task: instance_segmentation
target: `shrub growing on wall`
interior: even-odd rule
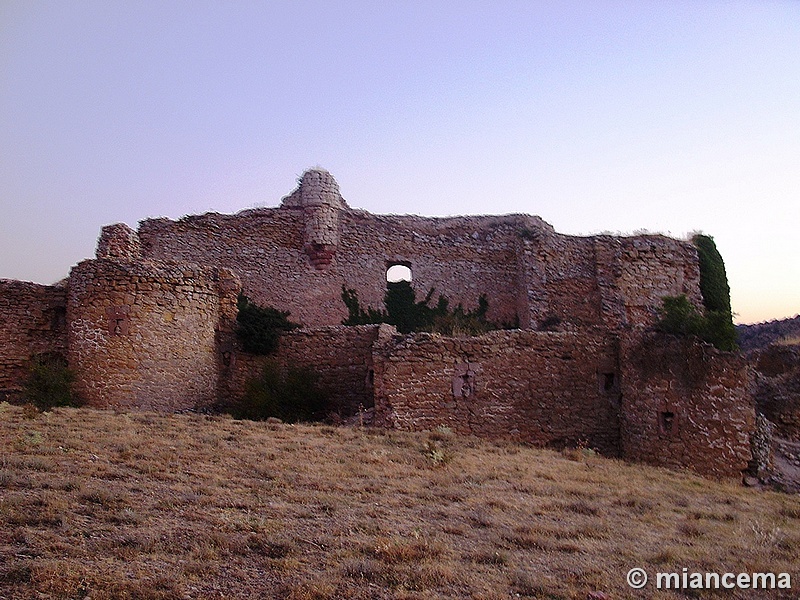
[[[320,388],[318,375],[313,369],[289,366],[282,368],[275,359],[270,358],[265,363],[260,375],[248,382],[244,397],[231,411],[235,418],[262,420],[272,417],[278,418],[286,422],[292,422],[316,420],[324,416],[324,411],[328,403],[327,394]]]
[[[30,367],[29,375],[24,385],[23,392],[25,399],[43,411],[56,407],[71,406],[76,406],[78,402],[72,391],[72,385],[74,381],[74,373],[68,368],[66,360],[60,354],[48,353],[34,357]]]
[[[737,349],[735,328],[733,328],[729,313],[725,313],[721,311],[706,311],[704,315],[696,309],[684,295],[673,297],[667,296],[662,299],[661,319],[657,325],[658,329],[670,334],[682,336],[696,336],[722,350],[730,351]]]
[[[374,309],[369,306],[366,310],[361,307],[355,290],[342,286],[342,299],[348,309],[348,318],[343,321],[343,325],[355,325],[385,323],[394,325],[400,333],[410,333],[416,331],[427,331],[451,335],[458,334],[477,335],[498,327],[486,319],[489,304],[485,295],[480,295],[477,309],[467,311],[460,304],[451,310],[447,299],[440,295],[436,306],[430,305],[434,292],[432,287],[423,300],[417,302],[415,291],[408,281],[388,282],[384,300],[385,310]]]
[[[729,284],[723,259],[717,249],[713,237],[702,234],[693,235],[692,241],[698,252],[700,272],[700,286],[705,310],[706,326],[705,339],[721,349],[726,350],[734,350],[738,349],[736,329],[733,323]]]
[[[274,352],[277,348],[279,338],[282,333],[301,326],[288,320],[289,313],[270,307],[261,307],[252,302],[245,294],[240,294],[237,303],[238,310],[237,321],[237,335],[245,351],[254,354],[265,355]]]
[[[700,272],[700,288],[706,310],[731,313],[730,291],[723,259],[717,249],[713,237],[702,234],[697,234],[692,237],[692,241],[698,252]]]
[[[705,318],[689,301],[685,295],[675,296],[676,297],[667,296],[662,299],[661,319],[657,325],[660,330],[673,335],[685,336],[690,335],[704,337],[705,333]]]

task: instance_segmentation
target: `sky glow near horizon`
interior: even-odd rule
[[[319,164],[334,175],[348,204],[374,212],[432,215],[527,213],[540,216],[564,234],[649,230],[681,237],[698,230],[713,236],[726,263],[736,320],[745,323],[795,316],[800,309],[800,5],[790,1],[539,2],[535,1],[399,2],[150,2],[5,0],[0,7],[0,277],[52,283],[66,276],[74,263],[93,256],[97,235],[104,224],[215,211],[229,214],[253,206],[277,206],[305,169]]]

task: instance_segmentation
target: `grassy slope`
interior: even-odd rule
[[[586,598],[591,591],[603,591],[611,598],[678,597],[667,593],[635,595],[625,585],[625,572],[637,565],[649,570],[790,571],[795,595],[757,594],[761,597],[796,597],[800,584],[800,504],[798,498],[707,481],[687,474],[634,466],[580,452],[561,454],[508,444],[459,439],[444,432],[414,434],[331,427],[275,425],[193,415],[120,414],[82,409],[62,409],[42,415],[0,404],[0,598],[398,598]],[[725,590],[712,597],[753,597]]]

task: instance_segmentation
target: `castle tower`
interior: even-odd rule
[[[315,168],[307,170],[300,179],[298,189],[282,200],[282,207],[303,209],[305,226],[304,239],[304,249],[315,268],[322,269],[330,265],[336,253],[339,242],[339,222],[340,210],[349,208],[340,193],[338,184],[332,175],[324,169]]]

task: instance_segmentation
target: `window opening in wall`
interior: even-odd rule
[[[396,283],[402,281],[412,282],[412,273],[410,267],[404,264],[394,264],[389,266],[386,272],[386,280],[390,283]]]
[[[106,315],[108,319],[108,330],[111,335],[116,336],[124,336],[128,335],[130,326],[129,311],[130,306],[117,306],[115,307],[108,307],[106,310]]]
[[[611,392],[616,391],[616,377],[615,373],[601,373],[601,388],[603,392]]]
[[[675,416],[674,412],[668,411],[662,411],[660,414],[660,418],[659,422],[662,433],[672,433],[674,428]]]
[[[50,328],[53,330],[63,330],[66,326],[66,307],[60,306],[55,306],[51,309],[50,320]]]

